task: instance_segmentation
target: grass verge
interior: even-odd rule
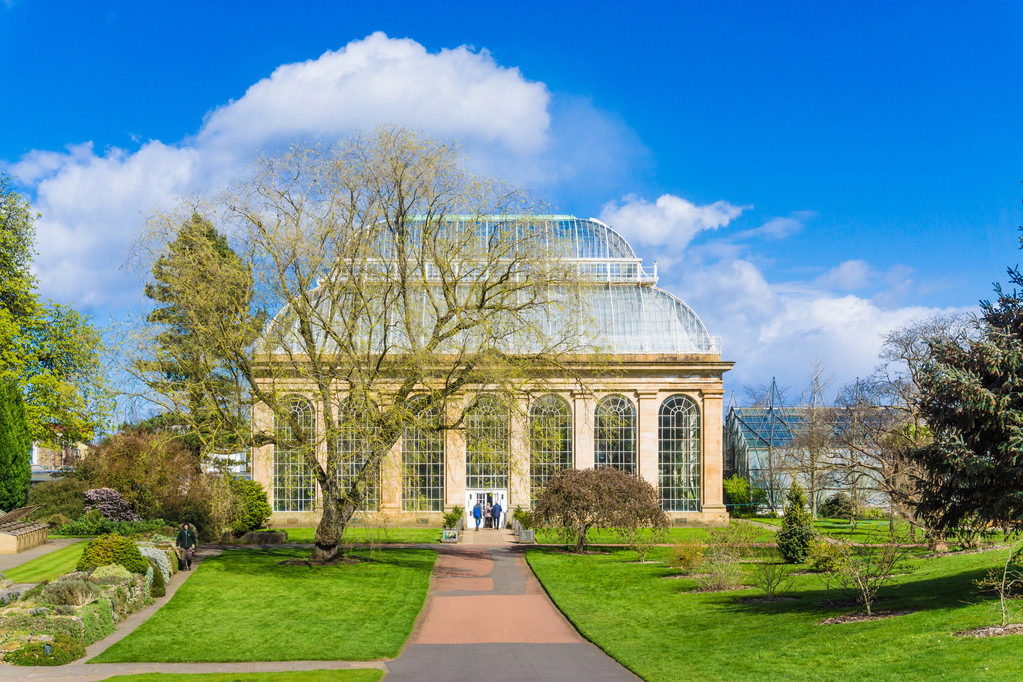
[[[18,583],[35,583],[50,580],[75,570],[76,565],[84,550],[86,542],[81,541],[41,556],[18,566],[3,572],[5,578]]]
[[[340,670],[325,670],[249,673],[200,673],[196,674],[150,673],[134,675],[123,675],[107,678],[102,682],[376,682],[383,678],[383,671],[374,669],[359,669],[355,670],[344,669]]]
[[[308,557],[308,550],[279,548],[257,549],[227,549],[220,556],[208,558],[166,604],[134,632],[90,661],[94,663],[140,662],[222,662],[312,660],[367,660],[398,655],[423,605],[436,553],[428,550],[387,550],[374,552],[369,562],[334,566],[280,565],[281,560]],[[361,552],[355,555],[369,558],[369,553]]]
[[[346,529],[341,541],[355,543],[396,544],[429,543],[439,543],[441,539],[441,530],[437,528],[407,527],[378,528],[374,527],[351,527]],[[289,542],[310,543],[314,542],[316,528],[298,527],[287,527],[280,530],[287,530]]]
[[[613,551],[581,556],[541,549],[527,552],[528,562],[556,604],[587,638],[646,680],[817,680],[894,680],[923,679],[1018,680],[1023,674],[1019,657],[1020,637],[974,639],[952,637],[956,631],[995,622],[994,597],[979,593],[972,582],[1004,559],[1003,551],[908,561],[914,570],[880,593],[884,600],[874,605],[877,610],[918,609],[915,613],[878,621],[823,626],[817,624],[824,618],[852,612],[855,608],[822,608],[822,600],[844,598],[840,592],[827,590],[817,575],[798,576],[784,595],[794,599],[764,603],[738,601],[763,594],[755,590],[696,594],[694,579],[668,579],[674,572],[664,564],[636,564],[634,551]],[[651,559],[663,558],[665,550],[655,550]]]
[[[672,543],[684,540],[707,540],[709,536],[708,529],[699,527],[672,527],[667,530],[667,538],[661,542]],[[618,536],[608,531],[600,529],[590,529],[587,534],[587,542],[591,544],[623,544],[623,540]],[[561,539],[553,531],[537,531],[536,540],[538,544],[562,544]],[[772,543],[777,541],[777,534],[768,528],[756,528],[757,533],[756,542]],[[649,530],[645,533],[649,537]],[[642,534],[646,529],[641,529]]]

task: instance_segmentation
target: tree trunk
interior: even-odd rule
[[[336,487],[327,485],[323,493],[323,513],[315,535],[315,544],[309,561],[313,563],[325,563],[336,559],[339,553],[339,546],[340,540],[349,521],[354,513],[356,506],[347,498],[340,504],[338,503]]]

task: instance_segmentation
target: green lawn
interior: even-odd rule
[[[355,670],[325,670],[253,673],[209,673],[187,674],[151,673],[133,675],[123,675],[107,678],[103,682],[376,682],[383,678],[383,671],[374,669],[359,669]]]
[[[3,572],[6,579],[20,583],[34,583],[53,579],[61,575],[74,571],[77,563],[86,545],[86,541],[81,541],[42,556]]]
[[[980,639],[951,637],[955,631],[995,623],[992,597],[978,593],[972,582],[1004,558],[1004,551],[909,561],[916,569],[880,594],[894,598],[874,605],[878,609],[920,609],[915,613],[878,621],[823,626],[816,624],[826,617],[851,612],[853,608],[820,608],[820,601],[843,596],[827,589],[816,575],[799,576],[786,594],[797,599],[760,604],[736,602],[736,598],[758,596],[759,591],[751,590],[723,593],[690,593],[696,583],[689,579],[667,579],[674,571],[662,564],[636,564],[634,551],[619,551],[579,556],[541,549],[529,551],[527,560],[555,602],[585,636],[646,680],[817,680],[885,680],[952,679],[1015,680],[1023,678],[1023,662],[1018,655],[1023,638],[1016,636]],[[666,550],[655,550],[652,559],[663,555]]]
[[[709,536],[708,529],[699,527],[676,527],[668,528],[668,536],[663,542],[672,543],[690,539],[699,540],[707,540]],[[622,539],[609,531],[598,529],[590,529],[587,534],[587,542],[593,544],[623,544]],[[550,531],[537,531],[536,537],[537,544],[559,544],[562,542],[555,533]],[[771,543],[776,541],[776,533],[769,529],[763,528],[758,528],[757,542]]]
[[[427,543],[439,543],[441,539],[441,529],[437,528],[415,527],[350,527],[345,530],[342,541],[354,543],[399,544]],[[310,543],[314,542],[315,527],[286,527],[279,530],[287,530],[289,542]]]
[[[396,656],[407,639],[424,601],[436,553],[429,550],[384,550],[357,554],[373,560],[350,565],[313,567],[279,565],[283,559],[308,557],[308,550],[278,548],[256,549],[226,549],[221,556],[207,558],[167,604],[130,635],[90,661],[98,663],[133,662],[214,662],[310,660],[365,660]]]

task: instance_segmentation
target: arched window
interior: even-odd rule
[[[659,458],[659,491],[662,509],[666,511],[699,511],[701,499],[701,476],[700,453],[701,449],[700,412],[697,403],[686,395],[672,395],[664,401],[659,410]]]
[[[442,511],[444,503],[444,435],[440,427],[440,410],[436,407],[420,408],[415,406],[422,401],[413,400],[410,409],[416,416],[413,421],[403,432],[402,453],[403,484],[402,489],[402,508],[406,511]]]
[[[595,413],[595,468],[611,467],[633,474],[637,473],[636,442],[636,413],[632,402],[623,396],[615,394],[606,396],[598,403]]]
[[[466,467],[466,489],[482,489],[491,490],[508,488],[509,462],[509,415],[506,407],[495,395],[481,395],[465,413]]]
[[[339,414],[341,421],[338,426],[336,445],[338,459],[336,471],[340,494],[344,496],[365,467],[370,455],[373,432],[371,421],[365,410],[375,408],[368,406],[341,405]],[[362,475],[361,500],[357,508],[361,511],[376,511],[379,507],[379,466],[375,463]]]
[[[530,408],[530,465],[531,503],[535,502],[537,494],[558,471],[573,467],[573,444],[571,408],[566,400],[554,394],[548,394],[537,399]]]
[[[311,469],[306,458],[306,453],[314,448],[315,410],[309,400],[296,396],[289,400],[290,419],[275,415],[275,430],[276,442],[274,450],[273,489],[273,511],[290,512],[312,511],[314,504],[315,484]],[[300,442],[299,436],[304,437],[305,442]],[[296,428],[302,430],[298,435],[295,431]]]

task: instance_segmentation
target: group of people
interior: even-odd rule
[[[482,521],[484,524],[484,528],[499,528],[500,524],[501,514],[503,510],[499,502],[490,503],[489,501],[484,504],[478,500],[476,504],[473,508],[473,517],[475,521],[475,529],[479,530]]]

